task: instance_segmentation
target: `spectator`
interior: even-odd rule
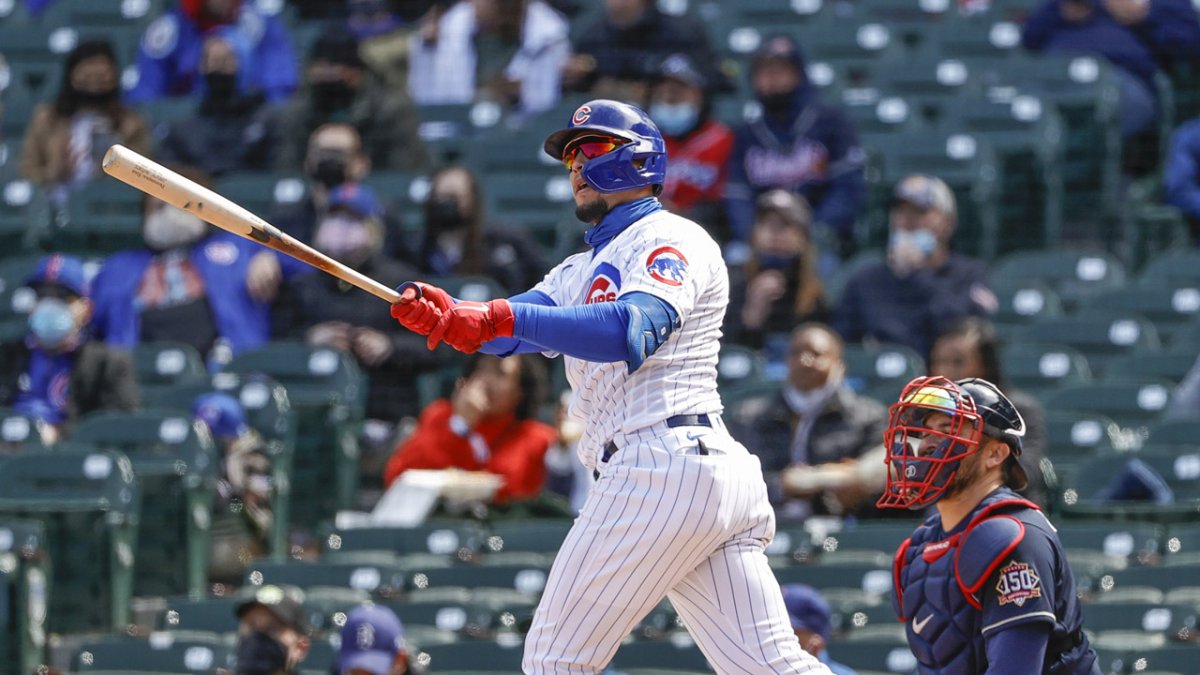
[[[1195,419],[1200,417],[1200,357],[1196,361],[1172,394],[1170,405],[1164,414],[1164,419]]]
[[[236,615],[239,620],[235,671],[236,675],[296,675],[308,654],[310,646],[309,628],[303,601],[303,594],[298,588],[267,585],[255,588],[253,597],[239,604],[236,609]]]
[[[659,199],[666,208],[714,229],[724,222],[721,201],[723,197],[728,160],[733,144],[733,132],[723,123],[712,118],[711,90],[714,84],[686,54],[674,54],[664,60],[650,94],[649,114],[663,134],[671,167]]]
[[[814,588],[805,584],[788,584],[781,588],[786,608],[794,630],[802,648],[828,667],[834,675],[856,675],[856,671],[835,661],[829,656],[827,648],[832,631],[832,611],[826,599]]]
[[[140,153],[149,154],[151,149],[150,135],[145,119],[121,103],[119,96],[119,68],[111,46],[107,41],[89,40],[81,43],[67,56],[59,92],[54,102],[40,104],[34,111],[23,142],[21,173],[27,179],[51,191],[59,202],[64,199],[68,190],[88,182],[100,173],[100,160],[111,144],[120,143]]]
[[[521,355],[502,359],[477,353],[470,358],[451,398],[436,401],[424,410],[413,434],[397,448],[385,470],[385,484],[390,485],[400,474],[410,469],[442,469],[455,468],[472,471],[487,471],[502,477],[505,482],[495,497],[497,502],[535,498],[541,490],[546,476],[545,453],[555,438],[554,428],[536,420],[545,384],[544,366],[537,355]]]
[[[370,419],[395,421],[402,417],[419,415],[416,375],[440,365],[441,359],[426,349],[424,338],[410,332],[392,330],[394,322],[386,312],[381,312],[376,298],[328,274],[311,274],[297,278],[286,285],[275,310],[275,336],[302,339],[310,345],[326,346],[353,354],[370,379],[366,413]],[[384,235],[379,202],[370,187],[346,183],[331,192],[328,209],[322,216],[312,241],[316,249],[389,287],[396,287],[406,280],[417,278],[416,271],[382,253]]]
[[[409,90],[417,104],[461,104],[479,100],[490,100],[526,113],[535,113],[552,107],[560,97],[562,69],[570,54],[569,27],[566,19],[542,0],[463,0],[454,5],[439,18],[435,24],[413,40],[410,59]]]
[[[361,59],[357,40],[344,30],[336,29],[322,34],[312,48],[306,71],[306,86],[289,100],[278,113],[274,125],[278,133],[276,167],[280,171],[294,171],[301,168],[307,143],[312,133],[323,124],[341,122],[355,126],[373,166],[378,169],[416,172],[425,169],[429,162],[428,153],[419,138],[417,112],[406,91],[386,88],[372,76]]]
[[[92,338],[87,328],[92,309],[82,262],[74,257],[55,254],[42,258],[26,282],[36,293],[37,301],[29,317],[29,334],[23,341],[0,345],[0,403],[40,419],[39,431],[44,442],[53,444],[68,434],[70,424],[81,416],[100,410],[133,410],[140,404],[132,360],[128,353],[110,348]]]
[[[730,160],[726,197],[728,218],[734,237],[743,242],[748,238],[753,220],[755,197],[768,189],[781,188],[795,191],[805,197],[813,209],[814,235],[824,250],[833,251],[852,242],[853,225],[865,202],[864,157],[854,125],[842,109],[824,104],[806,75],[806,58],[792,37],[778,35],[768,39],[751,61],[750,78],[755,97],[761,105],[763,114],[739,127]]]
[[[645,100],[647,86],[655,75],[655,69],[669,54],[686,53],[694,64],[718,64],[719,58],[709,43],[704,28],[690,19],[663,14],[652,0],[604,0],[605,16],[583,26],[574,42],[575,54],[568,60],[563,73],[564,86],[567,90],[590,92],[595,98],[611,98],[621,100]]]
[[[159,161],[193,166],[213,176],[240,170],[257,170],[266,168],[269,140],[263,115],[265,100],[260,92],[246,92],[246,79],[255,66],[244,39],[235,28],[223,27],[214,30],[204,41],[198,71],[203,81],[202,92],[196,111],[193,115],[168,125],[158,146]]]
[[[452,165],[441,168],[432,176],[428,198],[424,206],[425,228],[420,258],[422,272],[435,275],[484,275],[495,280],[512,294],[530,288],[539,281],[546,268],[534,243],[525,234],[486,225],[483,196],[476,175],[466,166]]]
[[[844,382],[843,344],[835,332],[824,324],[806,323],[793,330],[788,361],[788,378],[777,394],[761,405],[738,410],[734,422],[740,433],[735,435],[760,458],[771,498],[780,519],[802,520],[814,513],[842,513],[864,496],[839,493],[840,484],[822,484],[825,475],[807,471],[809,467],[828,465],[850,466],[854,460],[880,445],[886,422],[886,411],[878,402],[856,395]]]
[[[758,197],[755,223],[751,236],[751,254],[746,263],[731,274],[731,298],[735,300],[727,318],[729,339],[754,348],[763,348],[765,335],[773,333],[787,333],[800,322],[827,320],[829,311],[817,265],[818,252],[810,236],[811,212],[802,197],[781,189],[774,189]]]
[[[236,235],[211,229],[197,217],[153,198],[146,198],[143,225],[144,248],[119,252],[107,258],[92,286],[95,309],[92,323],[97,337],[113,345],[129,348],[141,342],[174,341],[187,343],[206,356],[212,368],[221,365],[233,356],[259,346],[269,340],[270,308],[282,278],[311,271],[307,266]],[[206,187],[212,184],[207,176],[182,167],[178,172]]]
[[[407,90],[410,50],[410,44],[414,30],[414,16],[406,19],[394,10],[393,3],[386,0],[347,0],[348,13],[347,28],[360,42],[359,54],[366,66],[380,77],[388,89]],[[429,5],[424,0],[409,5]]]
[[[982,262],[949,251],[956,223],[956,204],[950,188],[939,178],[913,174],[897,183],[889,215],[891,231],[886,260],[865,267],[848,280],[835,315],[835,326],[847,341],[869,340],[907,345],[923,355],[927,355],[935,337],[956,321],[968,315],[986,316],[997,309],[998,301],[988,285],[986,267]]]
[[[200,65],[205,38],[219,28],[230,28],[238,34],[238,40],[244,43],[254,68],[245,70],[244,91],[261,93],[269,101],[282,101],[295,89],[298,81],[297,62],[285,25],[279,16],[263,11],[265,4],[246,0],[180,0],[177,6],[151,23],[143,36],[137,58],[138,81],[125,97],[130,103],[142,103],[162,98],[184,96],[197,92],[202,86]]]
[[[274,491],[270,458],[261,436],[248,425],[245,413],[239,401],[228,393],[212,392],[197,397],[192,406],[193,417],[204,423],[220,450],[220,464],[215,495],[209,575],[211,581],[235,585],[242,581],[248,563],[268,554],[271,528],[274,518],[271,501]]]
[[[583,425],[568,413],[572,394],[568,389],[562,393],[555,415],[556,439],[546,453],[547,478],[545,487],[547,492],[559,495],[569,501],[571,513],[578,514],[582,508],[595,478],[578,457],[577,444],[583,433]]]
[[[1180,125],[1172,135],[1164,170],[1164,189],[1166,201],[1180,209],[1189,223],[1193,241],[1200,242],[1200,117]]]
[[[945,377],[953,381],[969,378],[982,378],[992,383],[1005,392],[1025,422],[1025,432],[1021,461],[1026,470],[1028,482],[1026,487],[1018,492],[1044,509],[1047,505],[1047,490],[1041,468],[1041,461],[1045,454],[1046,425],[1044,412],[1040,402],[1034,397],[1009,386],[1002,372],[999,354],[1000,346],[993,326],[987,320],[976,317],[967,317],[951,326],[936,339],[932,348],[929,363],[929,375]]]
[[[1151,129],[1159,114],[1155,80],[1159,62],[1200,60],[1200,28],[1195,11],[1188,0],[1043,0],[1042,4],[1030,14],[1024,26],[1023,43],[1026,48],[1037,52],[1094,53],[1115,65],[1121,87],[1122,134],[1125,138]]]
[[[382,605],[366,604],[355,608],[347,613],[345,623],[342,627],[340,646],[334,675],[404,675],[409,672],[407,650],[402,623],[393,611]]]

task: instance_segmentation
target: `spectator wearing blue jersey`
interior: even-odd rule
[[[138,83],[125,95],[130,103],[139,103],[164,98],[190,95],[203,88],[200,65],[205,37],[223,27],[232,27],[248,45],[256,67],[246,73],[245,85],[248,91],[259,91],[270,101],[282,101],[296,88],[299,78],[297,61],[285,25],[277,15],[263,10],[269,4],[245,0],[180,0],[178,5],[150,24],[143,36],[137,58]]]
[[[1193,241],[1200,242],[1200,118],[1196,118],[1178,127],[1171,138],[1164,173],[1164,189],[1166,201],[1180,209],[1190,225]]]
[[[806,59],[798,44],[789,36],[779,35],[769,38],[751,60],[751,84],[762,111],[757,118],[738,126],[730,159],[726,191],[726,210],[733,235],[740,243],[748,240],[755,215],[755,198],[772,187],[799,192],[813,208],[814,236],[823,250],[833,251],[852,242],[853,225],[865,202],[864,157],[854,125],[842,109],[822,103],[815,86],[806,78]]]

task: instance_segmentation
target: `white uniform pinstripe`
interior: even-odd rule
[[[728,276],[718,245],[697,224],[661,210],[631,225],[593,257],[591,251],[569,257],[536,286],[561,306],[611,300],[638,289],[670,302],[682,318],[682,327],[632,375],[623,364],[599,364],[566,357],[567,374],[576,396],[571,412],[586,424],[579,452],[583,462],[601,473],[556,559],[526,641],[523,668],[526,673],[599,673],[613,657],[622,638],[667,595],[711,664],[720,673],[828,673],[828,669],[802,650],[792,631],[780,591],[763,552],[774,535],[775,523],[758,460],[729,435],[716,415],[722,408],[716,389],[716,368],[721,325],[728,300]],[[712,414],[716,426],[667,427],[666,419],[682,414]],[[611,440],[618,450],[607,462],[601,460],[601,449]],[[700,454],[699,438],[709,454]]]

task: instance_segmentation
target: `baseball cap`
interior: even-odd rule
[[[813,587],[803,584],[790,584],[782,587],[784,601],[792,626],[794,630],[808,630],[828,640],[831,630],[831,609],[827,601]]]
[[[198,396],[193,402],[192,411],[194,417],[204,422],[214,437],[221,440],[226,440],[239,438],[247,433],[249,429],[244,411],[240,403],[232,396],[226,393],[213,392]]]
[[[238,604],[234,613],[239,620],[251,609],[255,607],[263,607],[282,623],[301,633],[306,633],[308,629],[308,623],[305,611],[302,604],[303,600],[303,592],[298,588],[287,586],[265,585],[254,590],[252,597]]]
[[[756,202],[756,211],[760,213],[767,212],[774,212],[780,214],[786,221],[790,225],[801,228],[807,231],[811,225],[812,213],[807,201],[801,195],[782,189],[772,189],[759,196]]]
[[[368,186],[355,183],[345,183],[334,189],[329,198],[329,209],[344,208],[364,217],[373,216],[378,217],[382,212],[382,207],[374,191]]]
[[[772,60],[785,62],[793,66],[801,73],[805,73],[806,58],[798,43],[789,35],[777,34],[766,39],[753,56],[751,62],[751,73],[764,63]]]
[[[310,61],[323,61],[337,65],[343,65],[358,68],[365,68],[364,63],[360,55],[358,41],[351,33],[341,30],[330,29],[320,35],[314,44],[310,52]]]
[[[84,297],[88,296],[88,287],[83,264],[81,260],[73,256],[58,254],[52,254],[39,260],[35,268],[25,280],[26,285],[34,287],[47,284],[56,285],[66,289],[77,296]]]
[[[666,57],[659,66],[658,75],[660,80],[674,79],[705,90],[709,84],[708,78],[704,75],[691,58],[680,52]]]
[[[923,209],[934,209],[951,216],[956,215],[956,202],[953,193],[947,184],[939,178],[922,174],[913,174],[902,179],[894,188],[893,201],[912,204]]]
[[[404,630],[399,618],[391,609],[377,605],[362,605],[349,612],[341,632],[341,647],[338,655],[337,666],[339,672],[345,672],[356,668],[368,671],[374,675],[388,675],[396,655],[405,650]]]

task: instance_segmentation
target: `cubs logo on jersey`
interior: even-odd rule
[[[592,282],[585,297],[584,304],[591,304],[605,302],[614,302],[618,295],[620,284],[620,275],[618,270],[609,263],[601,263],[594,272]]]
[[[648,274],[657,281],[667,285],[676,287],[681,286],[686,277],[688,269],[688,261],[682,253],[673,247],[669,246],[663,246],[653,251],[648,257],[646,263],[646,269]]]

